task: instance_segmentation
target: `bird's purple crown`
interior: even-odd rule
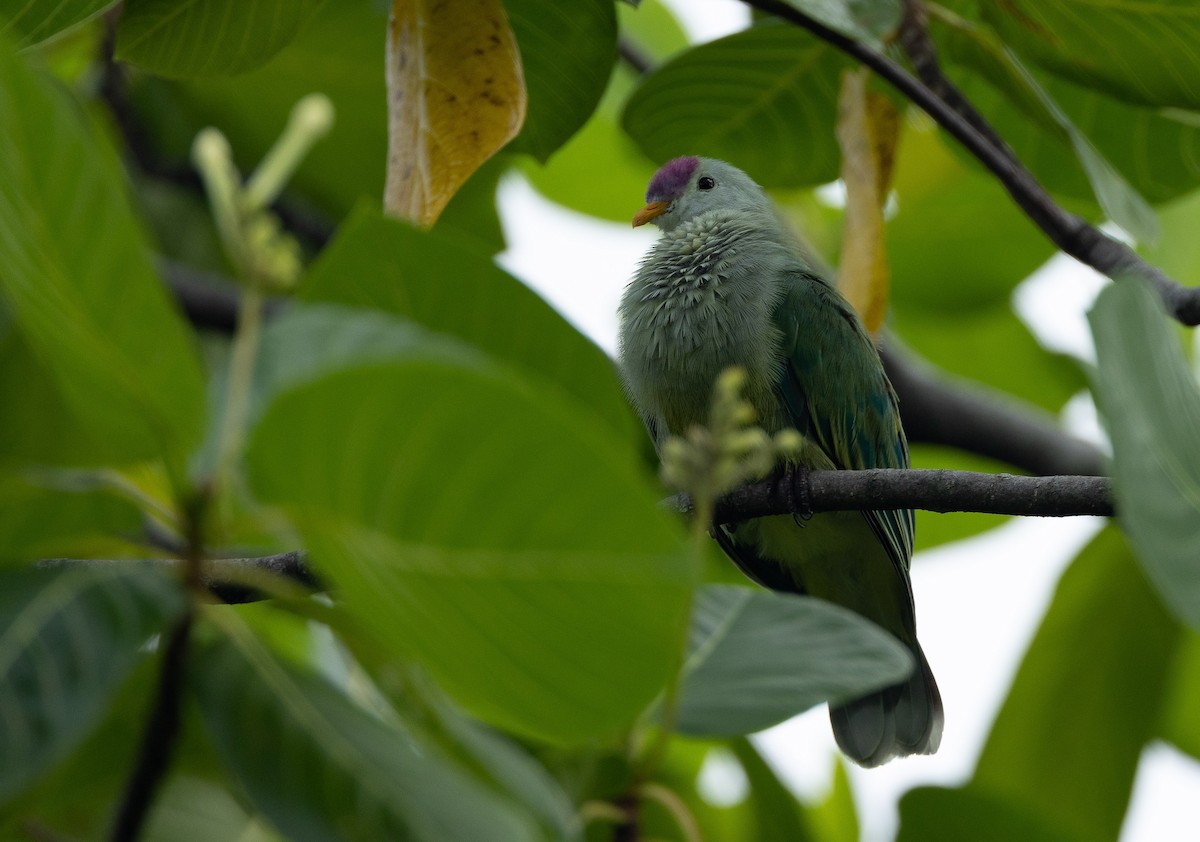
[[[671,160],[664,164],[654,175],[648,187],[646,197],[647,201],[652,201],[656,198],[669,197],[673,198],[681,195],[695,171],[699,163],[699,158],[695,156],[683,156]]]

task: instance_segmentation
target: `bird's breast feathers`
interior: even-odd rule
[[[660,238],[643,262],[621,300],[621,357],[632,396],[644,417],[665,421],[672,432],[682,432],[688,424],[704,422],[711,390],[719,373],[729,365],[743,366],[750,374],[747,397],[768,399],[779,370],[779,334],[771,315],[781,293],[777,276],[787,253],[764,237],[761,221],[732,218],[729,214],[709,213],[684,223]]]

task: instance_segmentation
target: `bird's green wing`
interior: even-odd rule
[[[904,468],[909,466],[908,448],[899,417],[896,395],[884,372],[877,350],[850,304],[828,284],[816,276],[799,268],[786,274],[784,292],[774,315],[783,336],[782,352],[785,362],[779,384],[781,397],[798,430],[815,442],[838,469]],[[906,576],[913,549],[914,521],[912,509],[871,511],[864,514],[901,573]]]

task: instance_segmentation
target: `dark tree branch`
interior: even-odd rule
[[[721,525],[769,515],[791,514],[796,500],[805,500],[812,512],[909,508],[938,512],[976,512],[1013,515],[1055,517],[1087,515],[1110,516],[1114,514],[1109,481],[1106,477],[1074,476],[1031,477],[937,469],[874,469],[857,471],[796,471],[789,478],[779,477],[741,487],[718,500],[714,521]],[[680,496],[672,499],[685,511],[690,511],[690,501]]]
[[[135,768],[127,783],[111,837],[112,842],[133,842],[137,839],[155,795],[164,777],[180,728],[180,714],[185,667],[194,617],[193,609],[189,608],[167,637],[154,706],[142,737]]]
[[[993,173],[1019,207],[1064,252],[1111,278],[1136,277],[1152,285],[1160,296],[1169,314],[1186,326],[1200,325],[1200,288],[1184,287],[1144,260],[1130,248],[1108,236],[1079,217],[1059,207],[1048,193],[1022,165],[995,145],[965,118],[924,84],[886,56],[827,27],[796,9],[777,0],[742,0],[745,4],[800,26],[869,67],[927,113]]]

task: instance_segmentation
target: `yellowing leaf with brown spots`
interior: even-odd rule
[[[842,153],[841,176],[847,192],[841,260],[839,264],[838,285],[873,335],[881,327],[887,309],[890,278],[885,248],[883,207],[887,197],[898,134],[898,114],[886,96],[866,89],[868,76],[865,69],[844,73],[840,92],[837,134]]]
[[[500,0],[393,0],[388,36],[387,63],[389,146],[384,204],[386,212],[426,226],[431,225],[467,178],[520,131],[526,112],[526,93],[519,51]]]

